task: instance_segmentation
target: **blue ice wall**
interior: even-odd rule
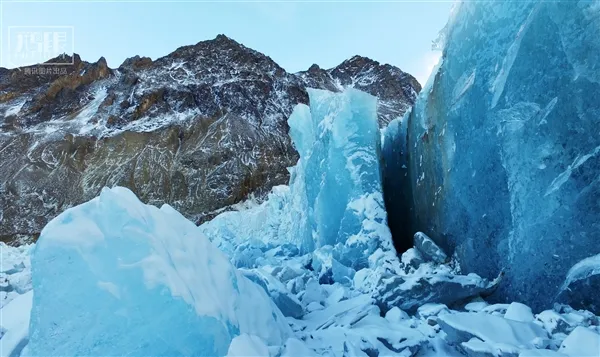
[[[309,90],[310,108],[303,105],[297,106],[288,121],[291,138],[300,155],[300,159],[294,171],[303,178],[292,177],[291,184],[293,194],[297,194],[297,186],[304,186],[302,191],[306,196],[307,223],[315,235],[317,246],[343,244],[350,236],[361,232],[364,218],[359,212],[368,200],[377,199],[377,206],[383,206],[380,164],[380,135],[376,114],[377,103],[376,98],[366,93],[351,88],[340,94],[322,90]],[[385,227],[385,212],[382,212],[382,218]]]
[[[408,118],[408,140],[409,182],[413,196],[415,228],[424,231],[452,253],[456,253],[464,270],[492,278],[503,269],[507,274],[495,298],[522,301],[537,309],[552,303],[570,268],[582,259],[600,253],[600,21],[599,2],[580,1],[541,2],[537,1],[499,2],[464,2],[456,9],[443,35],[444,45],[442,62],[432,83],[423,90]],[[598,306],[598,292],[589,291]]]
[[[309,89],[310,107],[302,104],[296,106],[288,121],[291,137],[300,157],[295,167],[291,168],[289,187],[279,186],[272,190],[267,201],[250,209],[223,213],[200,227],[203,232],[224,251],[234,256],[242,251],[243,243],[261,241],[265,248],[274,245],[295,245],[299,252],[305,254],[323,248],[323,252],[328,252],[338,262],[357,271],[370,265],[369,257],[378,250],[390,256],[395,255],[383,200],[381,166],[381,134],[378,126],[376,98],[366,93],[351,88],[339,93]],[[241,263],[247,266],[255,259],[250,252],[245,252]]]

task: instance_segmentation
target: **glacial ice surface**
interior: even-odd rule
[[[315,252],[321,256],[327,255],[325,270],[343,266],[356,270],[369,266],[368,257],[379,248],[395,255],[383,201],[380,165],[380,135],[376,113],[377,98],[358,90],[348,89],[340,94],[321,90],[309,90],[310,106],[298,105],[288,120],[291,138],[300,155],[297,165],[292,168],[289,187],[280,186],[273,189],[266,202],[249,210],[227,212],[200,226],[205,234],[223,250],[236,257],[236,267],[250,267],[261,254],[254,248],[239,248],[240,243],[262,241],[264,250],[270,245],[294,244],[301,253]]]
[[[413,208],[414,230],[422,230],[451,255],[456,254],[463,270],[491,278],[505,270],[505,282],[498,288],[495,298],[508,301],[519,300],[537,309],[551,307],[570,269],[579,261],[600,253],[599,207],[600,137],[597,130],[600,125],[600,8],[595,1],[528,1],[464,2],[458,5],[442,35],[443,52],[440,66],[421,93],[410,113],[405,118],[407,130],[398,130],[399,138],[386,136],[385,148],[401,145],[396,151],[409,153],[386,161],[395,177],[386,177],[384,181],[395,180],[395,187],[412,186],[410,202],[396,205],[398,212],[387,211],[394,221]],[[584,282],[578,286],[579,294],[563,296],[565,302],[600,311],[600,295]],[[400,169],[408,158],[408,176]]]
[[[225,355],[233,338],[241,334],[253,335],[269,344],[283,344],[292,333],[285,319],[263,289],[242,276],[222,253],[190,222],[168,205],[159,208],[141,203],[133,193],[124,188],[103,189],[99,197],[66,211],[53,220],[44,228],[32,254],[32,271],[34,295],[31,315],[29,353],[34,356],[117,355],[160,356],[189,355]]]

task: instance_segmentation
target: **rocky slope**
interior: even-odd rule
[[[421,87],[415,79],[397,68],[357,56],[330,70],[322,70],[315,65],[305,72],[290,74],[265,55],[246,47],[221,34],[214,39],[183,47],[158,60],[138,56],[128,59],[118,69],[110,69],[103,57],[97,63],[87,63],[74,54],[73,65],[59,66],[43,65],[18,69],[0,70],[0,239],[13,244],[36,237],[47,221],[68,208],[96,196],[102,187],[117,185],[129,187],[145,202],[157,205],[169,203],[194,221],[201,222],[252,194],[260,196],[269,191],[271,186],[288,182],[288,167],[296,163],[297,155],[289,140],[286,120],[296,103],[308,103],[307,86],[338,91],[345,86],[352,86],[380,97],[379,118],[381,126],[402,114],[412,105]]]

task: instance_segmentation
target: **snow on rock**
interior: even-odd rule
[[[500,343],[487,343],[480,340],[474,337],[469,340],[469,341],[461,343],[460,345],[469,357],[510,357],[519,355],[519,349],[514,346],[508,344]]]
[[[33,292],[30,291],[15,298],[8,304],[3,307],[0,311],[0,356],[19,356],[21,352],[28,342],[30,317],[30,313],[32,305]]]
[[[545,348],[545,342],[549,337],[548,333],[542,328],[535,324],[505,319],[501,317],[479,313],[460,312],[453,314],[446,314],[438,316],[438,321],[443,330],[447,335],[447,340],[452,343],[459,344],[464,342],[468,343],[471,339],[475,338],[493,346],[500,344],[522,349]],[[480,349],[481,345],[477,342],[472,341],[469,345],[472,349]]]
[[[489,305],[488,303],[484,301],[480,298],[477,298],[465,305],[464,309],[467,311],[472,312],[479,312],[481,311]]]
[[[345,300],[321,310],[306,314],[302,321],[296,321],[299,330],[296,334],[306,340],[308,345],[320,355],[327,355],[342,356],[352,351],[361,355],[359,351],[367,352],[371,351],[385,356],[398,355],[413,356],[427,343],[427,338],[418,330],[411,328],[409,324],[392,323],[388,320],[381,317],[379,309],[373,305],[373,301],[369,295],[359,295],[353,298]]]
[[[559,348],[559,352],[572,357],[593,357],[600,356],[600,335],[587,328],[582,326],[578,326],[573,330],[563,342]]]
[[[552,334],[559,333],[565,333],[569,332],[573,329],[569,323],[565,319],[562,315],[553,310],[546,310],[535,316],[536,322],[545,328],[548,332]]]
[[[404,272],[408,274],[408,273],[417,269],[424,261],[424,259],[419,251],[414,248],[410,248],[405,252],[401,255],[401,263],[405,266]]]
[[[447,261],[448,259],[447,255],[444,252],[434,241],[422,232],[417,232],[414,236],[414,246],[421,254],[427,261],[432,261],[436,263],[441,264]]]
[[[142,204],[132,192],[124,188],[103,189],[97,198],[64,212],[45,226],[32,254],[32,272],[34,292],[29,349],[30,355],[225,355],[233,338],[243,333],[257,336],[270,345],[281,345],[292,333],[283,316],[261,287],[243,277],[194,224],[166,204],[159,208]]]
[[[2,263],[0,267],[0,308],[6,305],[16,298],[32,289],[31,278],[31,268],[29,252],[33,246],[29,244],[16,247],[9,246],[0,241],[0,260]]]
[[[416,316],[422,319],[426,319],[432,316],[437,316],[441,314],[448,313],[450,312],[448,308],[445,304],[431,303],[427,303],[417,308]]]
[[[388,311],[385,315],[386,320],[387,320],[392,323],[397,323],[402,320],[406,320],[410,318],[408,314],[404,311],[398,308],[398,307],[394,307]]]
[[[553,350],[543,349],[533,349],[531,350],[523,350],[519,353],[518,357],[567,357],[567,356],[559,352]]]
[[[455,275],[448,266],[442,265],[434,267],[428,264],[423,264],[418,270],[411,274],[405,275],[383,274],[375,284],[374,297],[382,310],[386,311],[395,306],[407,311],[413,311],[423,304],[430,303],[450,304],[493,291],[499,282],[498,279],[491,282],[474,274],[464,275]]]

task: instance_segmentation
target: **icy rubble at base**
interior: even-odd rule
[[[21,294],[31,290],[31,276],[30,271],[31,267],[30,262],[29,251],[33,246],[29,244],[16,247],[9,246],[0,241],[0,309]]]
[[[32,305],[33,291],[29,291],[16,297],[8,304],[0,310],[0,354],[2,357],[7,356],[19,356],[23,349],[27,345],[29,334],[30,313]]]
[[[247,247],[255,247],[263,254],[252,262],[253,267],[236,269],[226,263],[220,253],[202,236],[201,229],[184,220],[166,205],[161,209],[143,205],[124,189],[105,190],[102,196],[72,210],[49,226],[33,251],[34,272],[44,255],[53,254],[54,278],[64,282],[38,287],[40,277],[34,277],[37,303],[45,299],[47,317],[62,327],[95,321],[93,316],[101,316],[106,327],[125,314],[131,319],[137,316],[126,304],[132,297],[137,305],[150,313],[136,319],[135,328],[118,329],[118,335],[106,331],[101,340],[93,329],[81,341],[63,340],[59,329],[46,326],[46,332],[56,334],[45,343],[63,351],[84,343],[116,345],[113,354],[129,352],[133,355],[143,354],[140,350],[118,343],[132,339],[142,342],[148,333],[154,341],[158,335],[174,344],[180,341],[181,354],[207,335],[201,322],[188,318],[200,302],[225,306],[235,292],[228,287],[228,277],[236,277],[240,292],[237,300],[245,310],[235,310],[237,318],[246,314],[245,325],[254,327],[244,329],[240,320],[239,332],[233,332],[216,355],[290,357],[323,356],[401,356],[428,357],[439,356],[498,357],[571,357],[598,356],[596,347],[600,341],[600,318],[586,311],[578,311],[562,304],[533,316],[528,307],[518,303],[489,305],[479,298],[455,304],[419,303],[413,315],[395,307],[384,313],[369,290],[370,279],[364,276],[365,269],[357,272],[351,282],[324,281],[314,264],[327,264],[327,249],[305,254],[290,246],[269,244],[258,241],[248,242]],[[31,343],[26,347],[31,293],[26,291],[0,310],[3,317],[0,330],[0,356],[40,355],[34,331],[40,327],[39,312],[33,311]],[[420,262],[416,267],[407,268],[402,261],[410,261],[414,251],[410,251],[396,261],[398,272],[408,281],[418,281],[428,275],[445,276],[449,281],[463,279],[449,263]],[[138,264],[127,264],[137,253],[142,260],[149,252],[136,253],[124,246],[114,246],[119,239],[109,237],[107,229],[121,234],[123,243],[137,236],[162,245],[154,253],[154,261],[138,260]],[[122,280],[113,273],[126,274],[137,267],[152,268],[146,264],[160,264],[162,256],[174,259],[161,268],[168,273],[171,262],[180,267],[170,277],[139,273],[136,281]],[[165,300],[153,299],[143,280],[151,278],[177,280],[192,290],[180,290],[181,297],[172,297],[167,286],[157,290]],[[270,314],[256,307],[268,299],[265,290],[278,307],[269,307],[292,330],[285,333],[287,326],[273,325],[269,328],[255,323]],[[59,257],[75,259],[80,253],[86,256],[96,275],[92,279],[77,264],[63,265]],[[184,323],[186,333],[198,332],[196,339],[174,341],[157,324],[162,324],[170,331],[180,332]],[[110,222],[100,222],[87,208],[104,204],[113,212]],[[111,267],[106,255],[90,254],[106,248],[104,242],[121,261],[120,268]],[[277,295],[294,306],[294,316],[281,317],[286,305],[278,301]],[[60,304],[78,308],[83,317],[75,317],[60,309]],[[87,294],[80,289],[88,289],[101,299],[87,298],[85,305],[73,304]],[[81,228],[71,230],[72,234],[54,235],[64,225]],[[79,245],[76,235],[86,233],[89,238],[86,245]],[[185,282],[204,287],[202,296],[195,295],[193,287]],[[171,310],[180,303],[187,305],[186,312]],[[198,299],[188,304],[184,299],[188,292]],[[394,266],[390,261],[371,259],[389,267]],[[210,257],[215,267],[201,263]],[[211,334],[216,334],[218,323],[209,329]],[[75,284],[64,284],[66,275]],[[30,279],[30,269],[21,271]],[[69,252],[74,243],[78,250]],[[203,250],[193,249],[199,243]],[[66,266],[75,271],[64,272]],[[36,276],[48,278],[38,271]],[[178,318],[169,318],[175,312]],[[419,283],[411,287],[418,290]]]

